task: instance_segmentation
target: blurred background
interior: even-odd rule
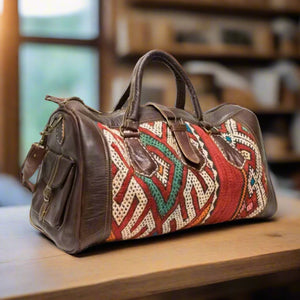
[[[31,196],[18,182],[19,169],[31,144],[39,140],[39,135],[56,105],[43,100],[46,94],[62,97],[79,96],[90,106],[103,111],[111,111],[128,83],[135,63],[140,56],[150,49],[159,48],[171,53],[181,62],[192,80],[204,111],[222,103],[235,103],[246,107],[256,112],[261,125],[270,167],[277,192],[291,194],[299,198],[300,185],[300,0],[117,0],[0,0],[0,206],[30,204]],[[292,273],[279,277],[274,275],[251,282],[247,279],[227,287],[223,285],[212,288],[214,299],[292,299],[299,287]],[[143,83],[143,101],[156,101],[169,106],[174,106],[176,86],[170,72],[158,65],[154,64],[147,69]],[[164,299],[199,299],[200,290],[191,290],[168,295],[164,295]],[[186,109],[192,109],[187,102]]]
[[[31,196],[16,182],[20,166],[32,143],[39,140],[39,134],[56,106],[43,100],[46,94],[63,97],[80,96],[89,106],[106,111],[111,110],[127,85],[135,63],[140,56],[150,49],[159,48],[171,53],[181,62],[191,78],[199,97],[201,105],[205,111],[223,102],[234,103],[247,107],[256,113],[261,124],[270,166],[277,190],[284,190],[299,196],[300,186],[300,15],[300,0],[294,0],[145,0],[0,0],[0,206],[30,203]],[[143,83],[143,101],[156,101],[169,106],[174,105],[176,90],[174,80],[169,71],[154,63],[147,69]],[[192,108],[187,102],[186,109]]]

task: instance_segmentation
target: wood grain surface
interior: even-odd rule
[[[237,279],[283,271],[300,267],[300,200],[280,198],[279,211],[275,220],[264,222],[244,222],[237,224],[224,224],[200,227],[170,235],[136,241],[120,242],[101,245],[78,256],[71,256],[56,248],[52,242],[45,238],[30,226],[28,218],[29,207],[0,208],[0,298],[39,299],[126,299],[175,290],[200,286]]]

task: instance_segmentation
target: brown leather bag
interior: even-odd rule
[[[255,114],[248,110],[237,105],[223,104],[203,113],[191,82],[177,61],[164,51],[154,50],[145,54],[136,64],[130,84],[112,113],[102,113],[87,106],[78,97],[62,98],[46,96],[46,100],[55,102],[60,106],[51,116],[39,143],[33,144],[22,167],[21,175],[23,184],[33,192],[33,196],[30,214],[31,224],[54,241],[58,247],[69,253],[77,253],[91,246],[107,241],[131,239],[154,236],[195,226],[247,218],[269,218],[275,213],[277,204],[268,169],[260,128]],[[172,70],[175,75],[177,87],[176,108],[169,108],[160,104],[148,103],[144,106],[140,106],[143,73],[145,66],[151,61],[162,62]],[[194,115],[184,110],[186,87],[189,93],[194,109]],[[31,183],[29,179],[40,166],[39,174],[36,184]],[[127,101],[127,108],[122,108]]]

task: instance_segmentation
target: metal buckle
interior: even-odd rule
[[[136,132],[135,130],[126,130],[126,126],[125,128],[124,125],[121,125],[119,128],[120,135],[124,138],[137,137],[141,136],[140,135],[140,132],[137,128]]]
[[[208,129],[206,127],[202,127],[202,128],[206,133],[211,134],[215,134],[219,133],[219,130],[214,126]]]
[[[140,132],[139,130],[135,131],[127,130],[123,131],[125,130],[120,130],[120,135],[124,138],[139,138],[140,136]]]

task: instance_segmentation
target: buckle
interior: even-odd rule
[[[120,135],[124,138],[138,138],[140,137],[140,133],[139,130],[135,131],[126,129],[124,130],[125,129],[121,127],[119,128],[120,132]]]

